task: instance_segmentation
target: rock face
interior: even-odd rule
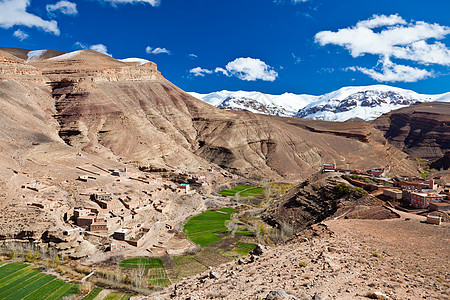
[[[346,181],[342,179],[337,174],[318,174],[312,177],[293,188],[280,199],[279,199],[265,212],[264,217],[269,224],[274,225],[281,228],[291,226],[295,233],[311,225],[321,221],[334,214],[342,204],[345,201],[349,198],[347,194],[340,193],[336,190],[336,186],[340,184],[346,184]]]
[[[1,67],[2,103],[9,103],[11,124],[4,122],[5,130],[2,134],[17,135],[16,126],[24,127],[21,134],[31,131],[39,135],[39,139],[63,142],[73,148],[106,158],[139,166],[167,167],[190,171],[215,165],[245,176],[263,179],[288,180],[305,179],[320,169],[323,163],[335,162],[338,166],[346,168],[378,168],[389,164],[394,172],[406,174],[415,172],[415,164],[407,160],[405,154],[390,146],[380,132],[368,124],[359,122],[345,123],[335,123],[258,115],[246,112],[220,110],[187,94],[162,77],[153,63],[140,64],[123,62],[90,50],[84,50],[63,54],[53,51],[33,53],[33,60],[23,60],[30,52],[3,48],[2,54],[5,59]],[[36,115],[37,123],[15,122]],[[17,71],[13,78],[7,66],[12,64]],[[20,109],[13,108],[26,98]],[[32,140],[37,138],[25,137],[19,140]],[[35,77],[36,81],[29,81],[29,77]]]
[[[384,135],[391,144],[409,154],[414,158],[424,158],[434,160],[441,158],[446,152],[450,150],[450,103],[436,103],[432,103],[417,105],[395,111],[385,115],[374,121],[373,124],[376,128],[384,132]]]

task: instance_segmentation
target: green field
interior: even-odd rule
[[[21,299],[33,300],[48,299],[59,299],[65,296],[69,296],[78,293],[78,285],[70,284],[60,280],[56,280],[54,276],[47,275],[27,264],[13,263],[8,263],[0,266],[0,299],[6,299],[10,300]]]
[[[135,258],[131,258],[123,260],[120,264],[120,267],[127,268],[145,268],[149,269],[156,268],[162,268],[164,267],[161,259],[156,257],[137,257]]]
[[[99,288],[95,288],[93,289],[92,289],[90,293],[83,298],[82,300],[94,300],[97,295],[103,290]]]
[[[223,239],[217,234],[222,233],[227,233],[228,231],[225,222],[230,219],[230,214],[237,210],[231,209],[227,209],[226,213],[222,210],[223,211],[206,211],[203,213],[193,217],[188,220],[184,227],[184,231],[188,238],[195,243],[203,247],[214,243]]]
[[[195,260],[193,256],[178,256],[176,257],[172,257],[173,260],[179,273],[178,274],[178,278],[185,277],[189,277],[207,270],[207,267],[200,263]]]
[[[124,294],[120,293],[110,293],[103,299],[108,300],[127,300],[132,296]]]
[[[153,286],[162,286],[164,287],[170,285],[171,283],[164,268],[154,268],[156,269],[151,269],[148,274],[149,278],[149,284]]]
[[[249,189],[253,188],[252,186],[244,185],[237,185],[237,186],[230,190],[222,190],[217,193],[223,195],[228,196],[235,196],[236,193]]]
[[[262,198],[264,195],[264,189],[259,187],[254,187],[246,185],[239,185],[230,190],[222,190],[217,193],[222,195],[229,196],[236,196],[236,193],[237,194],[242,197],[247,198],[251,197],[254,198]]]

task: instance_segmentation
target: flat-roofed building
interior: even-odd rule
[[[383,191],[383,195],[390,198],[394,200],[401,200],[402,198],[402,191],[397,189],[384,189]]]
[[[411,195],[411,206],[415,208],[426,208],[433,202],[442,202],[443,198],[443,196],[436,193],[430,193],[412,192]]]
[[[87,216],[83,216],[76,218],[76,224],[81,227],[87,227],[91,225],[94,221],[95,220],[95,216],[91,215]]]
[[[90,225],[89,230],[89,231],[96,232],[106,232],[108,231],[107,220],[105,219],[95,219],[93,223]]]
[[[127,228],[123,228],[116,230],[113,235],[113,238],[117,240],[121,240],[123,241],[129,238],[130,234],[131,234],[131,230]]]
[[[443,211],[450,211],[450,203],[444,202],[433,202],[429,204],[429,209],[434,211],[438,210]]]

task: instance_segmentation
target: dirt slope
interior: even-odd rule
[[[394,220],[341,220],[327,221],[322,225],[316,225],[314,230],[307,239],[300,237],[296,240],[284,246],[268,250],[252,262],[242,265],[231,263],[214,268],[212,270],[182,281],[161,296],[168,299],[171,293],[173,299],[209,299],[213,298],[230,299],[265,299],[270,291],[283,290],[297,299],[367,299],[377,291],[392,299],[449,299],[449,272],[448,263],[450,250],[449,246],[450,226],[435,226],[414,221]],[[209,272],[213,272],[218,278],[210,278]]]

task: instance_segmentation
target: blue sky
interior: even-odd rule
[[[315,94],[322,94],[350,85],[386,84],[414,90],[421,93],[443,93],[450,90],[450,1],[446,0],[381,0],[371,1],[339,0],[156,0],[0,0],[0,46],[32,49],[53,49],[69,52],[85,48],[90,48],[110,54],[115,58],[139,57],[154,61],[165,77],[184,90],[205,93],[220,90],[244,90],[278,94],[285,92]]]

